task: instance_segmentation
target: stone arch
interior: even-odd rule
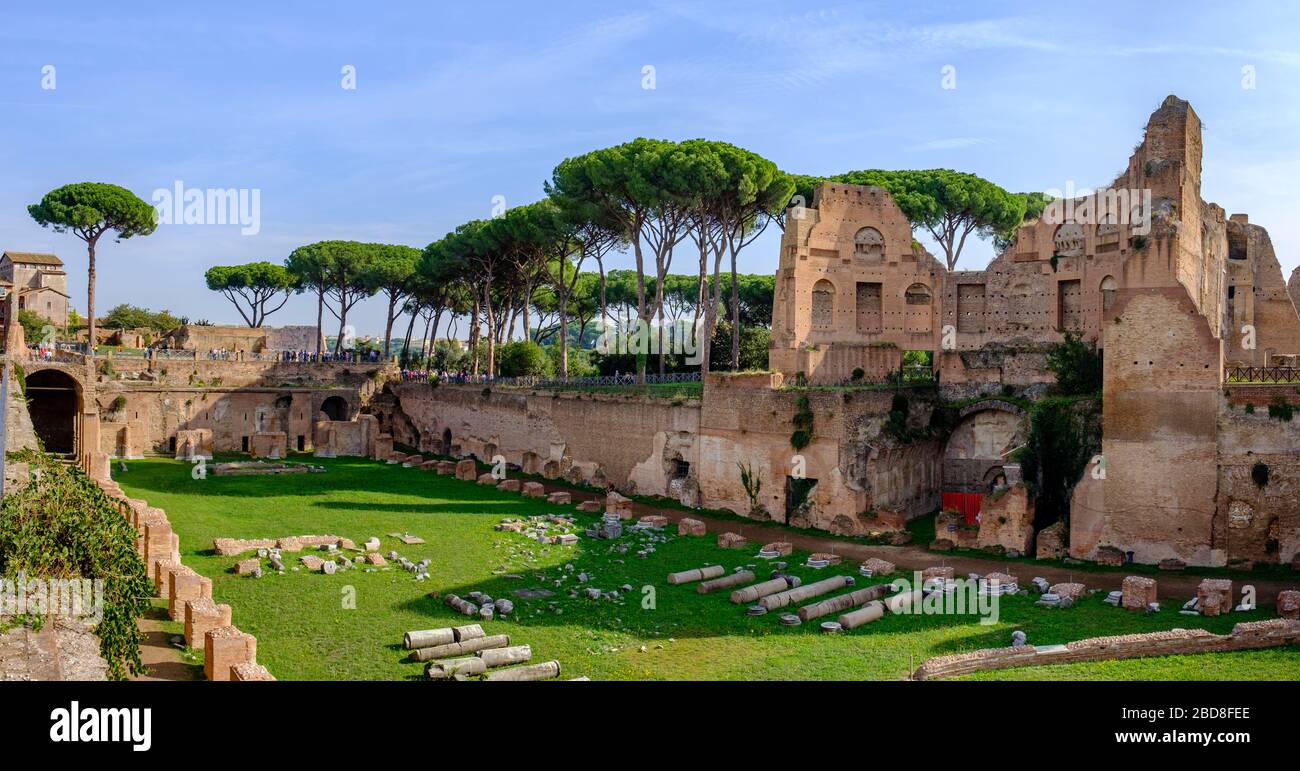
[[[930,305],[932,302],[932,294],[929,286],[921,282],[917,282],[909,286],[905,291],[904,296],[906,305]]]
[[[885,242],[882,233],[873,227],[863,227],[857,231],[854,237],[854,247],[855,257],[865,260],[869,263],[876,264],[884,261]]]
[[[825,279],[821,279],[813,286],[811,306],[811,322],[813,327],[822,328],[829,328],[833,326],[835,305],[835,289],[833,284]]]
[[[332,421],[347,421],[350,414],[350,408],[346,399],[338,395],[332,395],[324,400],[321,405],[320,412],[324,412],[328,419]]]
[[[1107,212],[1101,217],[1101,222],[1096,229],[1096,252],[1101,253],[1105,252],[1118,251],[1120,247],[1120,227],[1117,214],[1113,212]]]
[[[945,444],[943,467],[943,491],[954,493],[986,493],[1010,460],[1010,453],[1024,444],[1027,434],[1026,417],[1023,409],[1009,402],[990,398],[970,405],[959,411],[959,421]]]
[[[77,455],[80,436],[80,420],[83,408],[83,390],[81,382],[74,376],[59,368],[45,368],[26,373],[25,387],[33,429],[47,452],[59,454]]]
[[[1064,223],[1057,228],[1053,236],[1054,254],[1059,257],[1081,257],[1084,253],[1084,230],[1082,226],[1076,223]]]
[[[1102,297],[1102,306],[1103,312],[1109,312],[1114,307],[1117,289],[1118,288],[1116,280],[1113,276],[1107,275],[1101,281],[1099,287]]]

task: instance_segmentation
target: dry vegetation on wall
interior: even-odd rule
[[[147,611],[152,588],[136,546],[137,533],[98,487],[80,471],[40,453],[26,450],[9,454],[9,461],[28,464],[34,477],[20,489],[7,494],[0,506],[0,573],[13,580],[21,571],[28,579],[103,579],[103,619],[95,628],[111,679],[119,679],[144,673],[138,646],[144,639],[135,621]],[[26,619],[32,623],[43,623],[40,617]]]

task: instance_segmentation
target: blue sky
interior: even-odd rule
[[[295,246],[329,237],[424,245],[467,220],[489,216],[494,195],[513,206],[537,199],[553,166],[565,157],[639,136],[724,139],[763,154],[790,172],[828,174],[859,168],[948,167],[981,174],[1013,191],[1103,185],[1122,169],[1151,111],[1171,92],[1191,101],[1206,125],[1203,196],[1268,228],[1287,276],[1300,260],[1300,227],[1293,181],[1300,175],[1300,10],[1248,3],[793,3],[743,2],[224,3],[203,5],[123,3],[4,4],[0,23],[0,249],[57,252],[67,263],[75,306],[85,308],[85,245],[34,225],[24,208],[61,183],[88,180],[120,183],[147,200],[155,189],[174,187],[260,189],[261,230],[251,237],[235,226],[164,225],[153,235],[99,248],[98,309],[126,302],[237,324],[236,311],[202,284],[208,265],[285,257]],[[743,256],[745,272],[772,271],[777,259],[775,234],[768,234]],[[315,323],[315,302],[299,296],[272,318],[272,323]],[[383,302],[377,298],[359,306],[360,334],[382,333]],[[959,267],[978,270],[992,256],[990,245],[968,246]],[[356,89],[341,88],[343,66],[356,67]],[[43,66],[55,65],[56,89],[42,89]],[[941,88],[944,66],[956,67],[956,89]],[[1256,88],[1242,88],[1242,67],[1255,67]],[[642,89],[644,66],[655,67],[655,89]]]

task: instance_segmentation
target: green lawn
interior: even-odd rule
[[[1023,629],[1032,644],[1062,643],[1082,637],[1198,626],[1225,633],[1237,621],[1270,617],[1267,610],[1210,619],[1180,616],[1172,607],[1150,617],[1109,607],[1094,595],[1068,610],[1038,608],[1028,596],[1003,598],[999,623],[983,627],[971,616],[891,616],[839,636],[822,635],[816,622],[789,628],[779,625],[776,614],[750,618],[722,593],[700,596],[692,585],[668,586],[666,573],[705,564],[750,565],[764,578],[771,565],[754,557],[754,550],[728,551],[717,549],[713,539],[670,536],[643,560],[634,546],[619,554],[615,542],[582,539],[576,547],[544,546],[518,535],[493,530],[501,518],[551,512],[573,514],[583,524],[599,517],[428,472],[361,459],[307,459],[328,469],[323,474],[192,479],[189,464],[163,459],[132,461],[114,476],[128,494],[165,509],[180,535],[184,562],[214,580],[214,598],[233,606],[235,624],[258,637],[258,658],[280,679],[398,679],[422,677],[423,665],[406,661],[400,643],[403,631],[467,623],[428,594],[480,590],[500,598],[525,587],[546,587],[554,596],[516,602],[514,618],[485,623],[488,633],[509,633],[514,642],[532,644],[535,660],[558,659],[565,677],[588,676],[594,679],[900,679],[929,656],[1008,644],[1012,629]],[[216,557],[211,544],[216,537],[254,538],[331,533],[358,541],[379,535],[383,551],[432,560],[431,579],[420,583],[399,567],[368,573],[350,569],[331,576],[300,571],[254,579],[230,573],[238,557]],[[1204,677],[1294,679],[1300,672],[1300,648],[1286,650],[1159,659],[993,673],[998,677],[1199,679]],[[569,597],[570,588],[620,589],[626,583],[635,589],[618,602]],[[789,571],[809,581],[856,570],[856,565],[816,570],[797,567],[807,555],[795,554]],[[386,534],[407,531],[428,541],[408,548]],[[653,589],[653,607],[643,607],[643,587]],[[344,609],[344,599],[354,591],[355,609]],[[576,575],[590,573],[591,582],[579,585]]]

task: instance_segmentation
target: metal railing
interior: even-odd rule
[[[1230,384],[1238,384],[1242,383],[1261,384],[1300,383],[1300,367],[1282,366],[1230,366],[1225,368],[1225,381]]]
[[[403,370],[401,374],[403,382],[427,382],[435,378],[447,383],[488,384],[505,387],[541,388],[604,387],[635,386],[639,384],[636,373],[602,376],[561,378],[541,376],[525,377],[501,377],[491,378],[481,374],[477,379],[471,376],[447,375],[439,378],[439,373],[423,370]],[[647,374],[644,383],[650,385],[701,382],[701,373],[696,372],[670,373],[663,375]]]

